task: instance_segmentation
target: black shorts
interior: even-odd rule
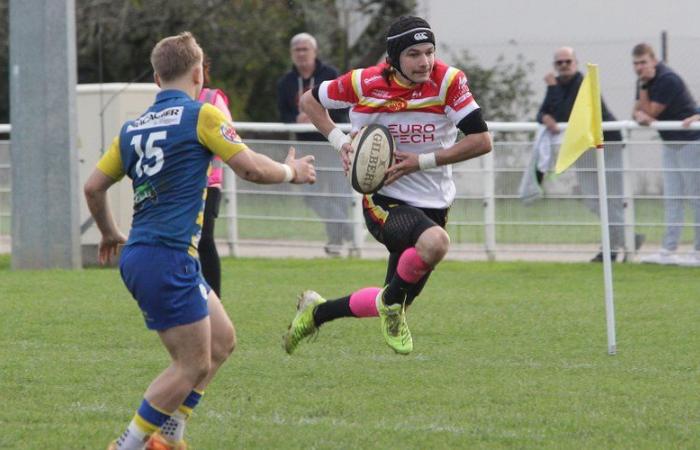
[[[403,201],[377,194],[363,196],[363,211],[367,228],[374,238],[381,243],[391,252],[402,252],[406,249],[414,246],[421,234],[427,229],[437,225],[445,229],[449,208],[441,209],[421,208],[408,205]]]

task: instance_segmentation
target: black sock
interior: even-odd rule
[[[326,301],[327,302],[322,303],[315,308],[313,315],[315,325],[318,327],[324,323],[342,317],[354,317],[349,305],[350,296],[346,296],[338,299]]]
[[[403,304],[406,300],[409,291],[414,285],[413,283],[409,283],[400,278],[401,277],[395,273],[389,284],[386,288],[383,294],[383,300],[385,305],[399,304]]]

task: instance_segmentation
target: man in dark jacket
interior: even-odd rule
[[[554,67],[556,74],[549,72],[544,79],[547,84],[546,95],[536,119],[546,126],[549,131],[555,134],[560,132],[557,122],[568,122],[577,95],[584,76],[578,69],[575,51],[569,47],[562,47],[554,53]],[[618,251],[624,248],[624,205],[622,197],[622,136],[620,131],[605,131],[604,135],[605,147],[606,182],[608,195],[609,226],[612,261],[616,260]],[[574,164],[577,178],[586,206],[599,216],[598,187],[595,156],[594,152],[586,152]],[[602,99],[602,121],[616,121],[614,117],[607,108],[605,103]],[[635,238],[635,249],[640,248],[645,236],[637,234]],[[599,253],[590,261],[602,263],[603,253]]]
[[[323,81],[335,79],[339,75],[336,69],[323,63],[317,56],[317,43],[315,38],[307,33],[299,33],[290,40],[290,50],[293,68],[278,80],[277,87],[278,112],[283,123],[311,123],[306,114],[299,111],[298,104],[301,95]],[[303,189],[310,195],[304,197],[306,203],[324,220],[328,241],[324,248],[328,256],[340,256],[343,241],[351,242],[352,238],[352,226],[349,219],[350,195],[349,185],[341,170],[336,171],[319,171],[316,184]],[[314,153],[318,167],[340,167],[337,156],[331,151],[314,151],[313,147],[303,154]],[[326,141],[323,135],[317,132],[296,133],[296,141]],[[336,122],[348,123],[348,109],[331,111],[331,117]]]

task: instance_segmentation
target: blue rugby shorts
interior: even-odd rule
[[[177,326],[196,322],[208,316],[207,297],[211,289],[201,274],[201,267],[199,261],[184,251],[166,247],[136,244],[125,246],[122,251],[119,266],[123,281],[141,309],[147,328],[154,330],[163,330]]]

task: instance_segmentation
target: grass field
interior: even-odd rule
[[[607,356],[601,266],[588,264],[478,263],[444,263],[408,315],[416,350],[408,357],[395,356],[383,342],[376,319],[341,320],[324,327],[315,343],[304,344],[292,358],[280,348],[280,337],[294,311],[296,293],[310,286],[331,297],[382,279],[383,262],[327,260],[224,260],[224,302],[237,327],[239,347],[210,388],[190,424],[187,435],[193,449],[472,449],[476,448],[631,449],[700,448],[700,379],[698,317],[699,271],[689,268],[618,265],[614,267],[619,355]],[[102,449],[125,428],[150,381],[168,361],[154,334],[145,330],[136,307],[113,268],[78,271],[12,272],[7,257],[0,258],[0,449]]]

